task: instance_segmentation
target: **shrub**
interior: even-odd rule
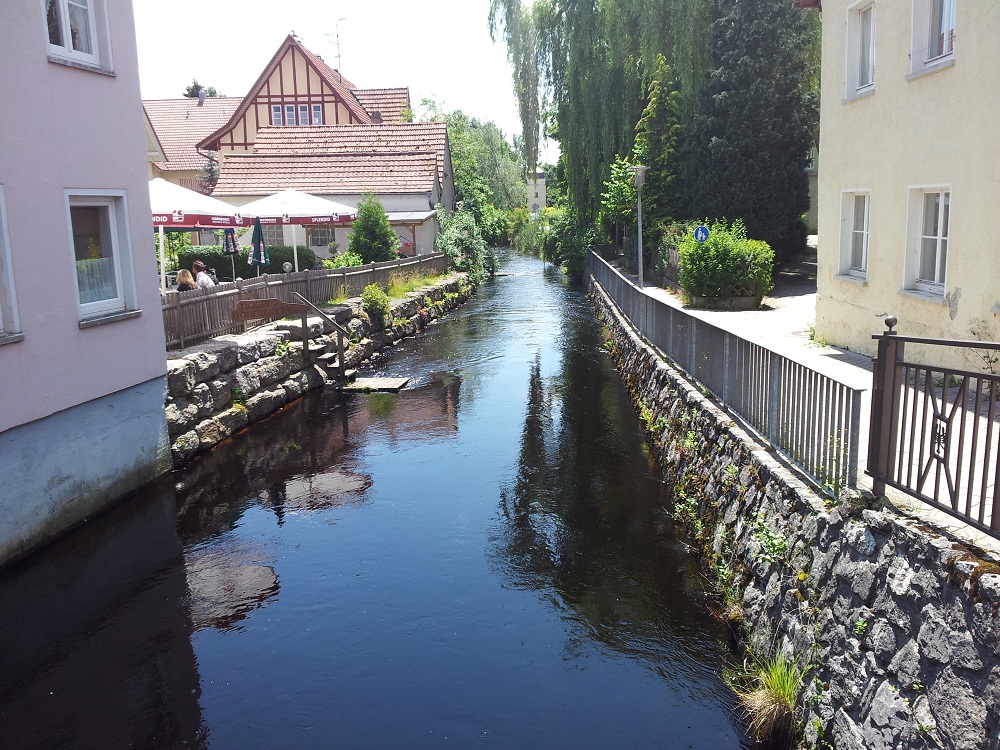
[[[543,259],[558,265],[571,277],[581,277],[586,269],[588,251],[595,244],[595,229],[579,219],[572,210],[553,215],[549,231],[545,236],[541,254]]]
[[[354,267],[364,265],[364,261],[360,255],[349,250],[342,254],[330,259],[323,259],[322,264],[324,268],[331,269],[349,267]]]
[[[237,256],[224,255],[221,245],[204,245],[202,246],[192,246],[178,253],[178,267],[190,269],[195,259],[203,260],[207,267],[216,269],[218,277],[228,278],[234,268],[237,277],[246,277],[256,275],[256,268],[247,264],[248,249],[243,247]],[[291,246],[278,245],[267,247],[269,263],[261,272],[274,273],[282,273],[284,262],[294,263],[294,252]],[[315,252],[303,245],[298,245],[299,270],[312,269],[316,261]]]
[[[709,226],[709,238],[700,244],[695,238],[693,230],[689,231],[680,242],[679,250],[680,264],[679,283],[687,295],[709,297],[738,296],[753,296],[765,294],[773,288],[772,276],[774,261],[774,254],[769,245],[763,241],[747,239],[743,223],[737,219],[729,228],[724,221],[713,221]]]
[[[385,324],[388,319],[390,308],[388,295],[379,285],[374,283],[366,286],[361,295],[364,310],[366,311],[374,324],[381,326]]]
[[[451,267],[467,273],[471,284],[476,285],[480,284],[486,276],[488,247],[480,232],[473,213],[462,204],[456,212],[449,217],[443,209],[438,211],[438,219],[443,229],[435,243],[436,248],[447,253]]]

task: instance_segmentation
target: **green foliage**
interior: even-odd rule
[[[389,318],[390,312],[389,298],[386,292],[377,284],[372,283],[366,286],[363,290],[361,296],[364,311],[367,312],[373,323],[380,326],[384,325]]]
[[[616,156],[610,167],[610,174],[604,184],[605,190],[601,195],[601,218],[611,224],[633,224],[637,217],[637,189],[635,183],[635,173],[632,168],[634,164],[626,157]]]
[[[854,625],[854,631],[855,635],[859,638],[863,638],[867,634],[869,626],[867,620],[859,618]]]
[[[762,658],[752,651],[742,674],[728,676],[746,715],[750,732],[755,738],[770,743],[776,747],[791,746],[798,729],[796,705],[803,686],[803,674],[796,664],[778,650],[772,658]]]
[[[192,246],[190,232],[164,232],[165,245],[164,250],[166,270],[176,270],[182,267],[190,268],[190,265],[185,266],[181,264],[179,259],[181,254]],[[154,243],[157,253],[157,258],[159,261],[160,239],[158,231],[154,235]]]
[[[357,205],[357,217],[353,225],[353,232],[350,237],[348,251],[361,257],[364,263],[387,261],[396,259],[396,250],[399,245],[399,238],[390,226],[387,214],[378,198],[372,194],[366,194]]]
[[[670,67],[662,54],[657,56],[654,71],[648,87],[648,103],[636,127],[636,136],[633,154],[634,162],[648,166],[643,189],[644,224],[650,228],[648,246],[653,247],[657,241],[657,228],[683,215],[677,183],[679,166],[674,163],[681,129],[680,120],[680,96]]]
[[[435,243],[436,249],[447,253],[451,267],[468,274],[470,283],[476,286],[483,281],[487,273],[487,257],[489,249],[481,234],[473,213],[463,203],[455,213],[449,216],[443,209],[439,209],[438,218],[442,230]]]
[[[325,269],[332,269],[350,267],[355,267],[364,265],[364,260],[359,254],[349,250],[344,253],[329,259],[323,259],[322,264]]]
[[[279,340],[276,344],[275,353],[276,356],[281,357],[285,355],[289,351],[290,347],[290,341],[284,338]]]
[[[717,297],[721,296],[760,295],[766,294],[773,286],[772,277],[775,254],[765,242],[748,239],[742,222],[736,220],[730,228],[722,221],[714,221],[709,226],[709,239],[701,244],[695,238],[692,230],[681,240],[679,248],[680,262],[680,285],[688,296]]]
[[[591,223],[582,220],[571,210],[555,210],[542,248],[542,258],[559,266],[571,277],[578,278],[582,276],[586,269],[588,251],[595,243],[595,231]]]
[[[225,96],[212,86],[204,87],[196,79],[192,79],[192,83],[186,87],[182,95],[187,98],[198,98],[200,90],[204,89],[205,93],[207,97],[214,97]]]
[[[508,211],[526,203],[526,186],[523,165],[517,153],[493,122],[484,122],[469,117],[460,111],[444,112],[434,101],[426,99],[421,103],[425,113],[424,119],[444,120],[447,124],[457,202],[461,202],[473,216],[482,237],[490,247],[501,244],[506,236]]]
[[[191,246],[178,253],[178,267],[190,269],[194,260],[200,259],[210,268],[214,268],[220,278],[228,278],[235,267],[236,277],[245,278],[256,275],[256,269],[247,264],[248,249],[244,248],[235,256],[224,255],[221,245],[204,245],[200,246]],[[266,269],[266,273],[283,273],[284,262],[294,263],[294,249],[290,246],[279,245],[277,246],[268,246],[269,263]],[[297,245],[299,270],[313,269],[316,259],[315,253],[305,245]]]
[[[758,519],[752,528],[751,536],[760,545],[759,559],[766,562],[776,562],[784,559],[788,551],[788,540],[786,536],[772,531],[762,519]]]
[[[691,156],[689,208],[691,215],[740,217],[752,235],[773,244],[800,232],[800,216],[810,207],[806,167],[818,119],[818,94],[811,89],[813,36],[816,32],[807,15],[785,0],[756,0],[752,2],[720,3],[720,17],[712,24],[708,40],[710,74],[701,93],[699,109],[691,124]]]

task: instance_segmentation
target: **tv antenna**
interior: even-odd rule
[[[335,20],[335,41],[337,53],[337,69],[338,79],[342,81],[342,75],[341,71],[342,67],[341,58],[341,49],[339,39],[339,22],[347,20],[346,16]],[[326,36],[329,41],[330,36],[328,33]]]

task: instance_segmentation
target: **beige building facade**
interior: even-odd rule
[[[823,167],[819,175],[818,252],[816,335],[833,344],[872,355],[876,347],[871,335],[885,330],[881,317],[890,314],[897,316],[899,334],[951,339],[1000,338],[1000,286],[996,279],[1000,248],[995,226],[1000,204],[1000,11],[995,0],[824,0],[823,9],[821,156]]]

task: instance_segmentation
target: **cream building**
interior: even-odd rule
[[[871,335],[885,330],[880,316],[889,312],[897,317],[899,334],[954,339],[975,337],[1000,338],[1000,284],[997,279],[1000,244],[994,224],[1000,215],[1000,11],[996,0],[824,0],[823,9],[821,136],[822,170],[819,177],[817,335],[833,344],[873,355],[875,348]]]

